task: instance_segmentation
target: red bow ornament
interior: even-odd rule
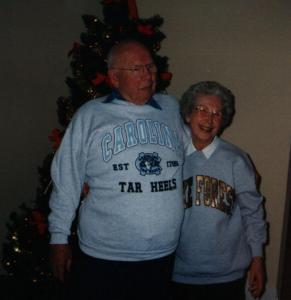
[[[48,135],[49,140],[53,142],[54,143],[52,147],[54,148],[52,149],[56,151],[60,145],[62,139],[62,135],[60,130],[56,128],[55,129],[54,128],[49,136]]]
[[[173,75],[171,74],[173,73],[167,72],[162,72],[161,74],[160,72],[160,77],[162,80],[169,81],[171,80]]]

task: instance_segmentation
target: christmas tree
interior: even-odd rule
[[[22,204],[17,212],[11,213],[9,222],[7,224],[8,232],[7,239],[3,246],[3,266],[13,283],[9,292],[15,291],[15,285],[22,286],[19,293],[20,299],[62,299],[63,294],[58,285],[54,280],[49,267],[49,235],[47,227],[47,217],[49,213],[48,203],[51,191],[50,167],[54,154],[60,143],[65,130],[75,112],[81,105],[90,100],[109,93],[111,88],[107,75],[107,66],[106,59],[109,49],[122,39],[131,38],[138,40],[145,44],[152,52],[154,60],[158,68],[158,81],[157,88],[158,92],[164,92],[170,83],[172,75],[168,71],[168,58],[158,55],[164,35],[159,29],[164,20],[158,15],[146,19],[142,19],[138,17],[135,1],[115,0],[105,0],[101,2],[103,9],[103,21],[92,15],[83,15],[85,30],[80,37],[80,42],[75,42],[68,54],[71,58],[72,76],[67,78],[66,82],[69,88],[70,96],[60,96],[57,102],[58,117],[61,129],[53,129],[49,137],[53,144],[53,150],[45,157],[42,166],[38,168],[39,182],[35,199],[31,205]],[[74,229],[73,229],[72,241],[75,242]],[[17,299],[11,295],[6,299]],[[28,292],[25,296],[25,287]],[[86,185],[83,192],[86,193]]]

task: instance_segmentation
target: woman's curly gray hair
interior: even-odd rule
[[[182,116],[185,122],[187,116],[190,116],[197,104],[197,97],[201,95],[214,95],[218,96],[221,100],[222,106],[222,122],[221,131],[225,129],[232,121],[235,111],[235,98],[231,91],[217,82],[213,81],[202,81],[192,85],[186,90],[182,96],[180,103],[180,111]]]

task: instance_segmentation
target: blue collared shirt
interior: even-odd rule
[[[127,101],[119,92],[118,90],[114,89],[107,97],[103,102],[104,103],[109,103],[113,101],[115,99],[126,101]],[[158,103],[154,98],[152,95],[151,98],[144,104],[149,105],[157,109],[162,110],[161,106]]]

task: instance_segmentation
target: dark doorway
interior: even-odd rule
[[[289,158],[289,162],[287,183],[286,198],[283,225],[282,237],[280,259],[279,267],[278,286],[278,294],[280,300],[291,300],[291,150],[290,148]]]

